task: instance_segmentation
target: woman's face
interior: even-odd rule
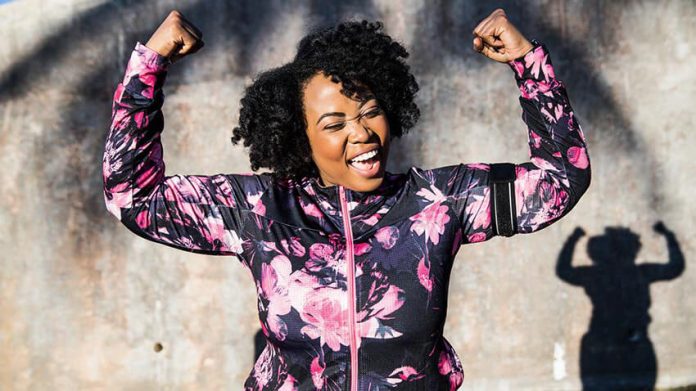
[[[348,98],[340,92],[341,86],[322,73],[318,73],[309,79],[304,89],[304,106],[307,129],[313,159],[320,172],[320,176],[324,186],[342,185],[352,190],[364,192],[376,189],[383,181],[389,146],[389,127],[386,115],[378,105],[377,101],[370,93],[362,100]]]

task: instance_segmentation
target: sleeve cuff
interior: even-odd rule
[[[531,40],[533,48],[524,55],[508,62],[508,64],[514,72],[516,82],[523,96],[528,97],[536,95],[537,90],[547,91],[559,83],[555,77],[555,73],[548,49],[545,44],[533,39]]]
[[[533,48],[524,55],[508,62],[508,65],[514,70],[517,81],[524,80],[547,81],[554,76],[552,71],[553,69],[548,49],[544,44],[532,38]]]
[[[122,83],[124,87],[121,91],[117,99],[121,101],[123,93],[127,90],[132,93],[136,93],[146,98],[151,99],[154,97],[156,90],[160,89],[165,81],[168,67],[171,63],[169,59],[161,55],[138,41],[132,53],[128,62]]]
[[[160,55],[160,54],[139,41],[138,41],[134,49],[137,53],[140,58],[140,61],[149,68],[154,71],[166,71],[171,63],[170,58]]]

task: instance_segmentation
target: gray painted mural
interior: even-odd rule
[[[501,238],[460,249],[453,270],[446,335],[457,350],[465,369],[465,389],[589,389],[608,382],[638,382],[664,388],[696,384],[696,272],[686,265],[696,252],[694,195],[696,104],[696,3],[689,1],[497,1],[353,0],[337,2],[260,0],[218,1],[0,1],[0,31],[5,41],[0,51],[0,243],[3,252],[0,283],[0,389],[240,389],[262,345],[254,285],[235,259],[191,254],[151,243],[130,233],[106,211],[102,193],[101,159],[111,114],[111,98],[136,41],[145,42],[170,10],[177,8],[206,34],[206,48],[171,67],[166,85],[164,149],[168,173],[204,174],[247,172],[250,168],[244,149],[229,143],[243,89],[256,73],[291,60],[300,37],[312,26],[352,18],[382,19],[388,32],[411,51],[410,63],[421,88],[417,99],[423,115],[415,129],[392,146],[390,172],[400,172],[411,166],[434,167],[462,162],[524,162],[527,157],[527,139],[513,75],[507,66],[486,59],[471,49],[471,29],[495,8],[503,7],[524,34],[547,44],[559,78],[565,82],[578,120],[587,136],[593,167],[592,185],[577,207],[561,221],[535,234]]]

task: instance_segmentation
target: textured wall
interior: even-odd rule
[[[654,358],[658,388],[696,383],[696,272],[688,264],[696,253],[694,195],[696,104],[696,4],[692,1],[427,1],[345,0],[340,2],[260,0],[212,1],[164,1],[20,0],[0,5],[0,214],[0,389],[239,389],[252,366],[258,326],[255,289],[247,273],[235,259],[191,254],[151,243],[132,234],[105,210],[101,189],[101,153],[110,118],[110,100],[137,39],[144,43],[170,9],[177,8],[205,33],[206,48],[172,67],[166,85],[164,150],[169,173],[209,174],[250,170],[244,150],[229,143],[244,85],[257,72],[290,60],[300,37],[310,25],[361,16],[384,20],[388,32],[411,50],[410,62],[421,87],[418,100],[424,116],[415,130],[394,145],[389,170],[396,173],[413,165],[429,168],[461,162],[521,162],[527,159],[527,140],[513,74],[507,66],[489,60],[471,50],[471,30],[496,7],[503,7],[526,36],[547,43],[559,77],[565,82],[578,119],[587,136],[593,167],[592,185],[577,207],[562,220],[541,232],[461,247],[453,272],[446,334],[465,365],[465,389],[580,389],[584,366],[579,357],[611,366],[628,357]],[[584,336],[591,322],[611,330],[622,324],[629,333],[611,341],[624,349],[609,357],[592,356],[592,339]],[[677,235],[671,249],[681,248],[688,266],[682,271],[653,224],[661,220]],[[577,225],[586,231],[574,252],[561,253],[564,244]],[[651,318],[648,341],[631,348],[642,323]],[[559,259],[584,269],[557,268]]]

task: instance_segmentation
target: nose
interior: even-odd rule
[[[373,132],[369,128],[368,126],[361,121],[355,121],[351,128],[351,131],[349,137],[349,141],[352,143],[364,143],[369,141],[371,137]]]

